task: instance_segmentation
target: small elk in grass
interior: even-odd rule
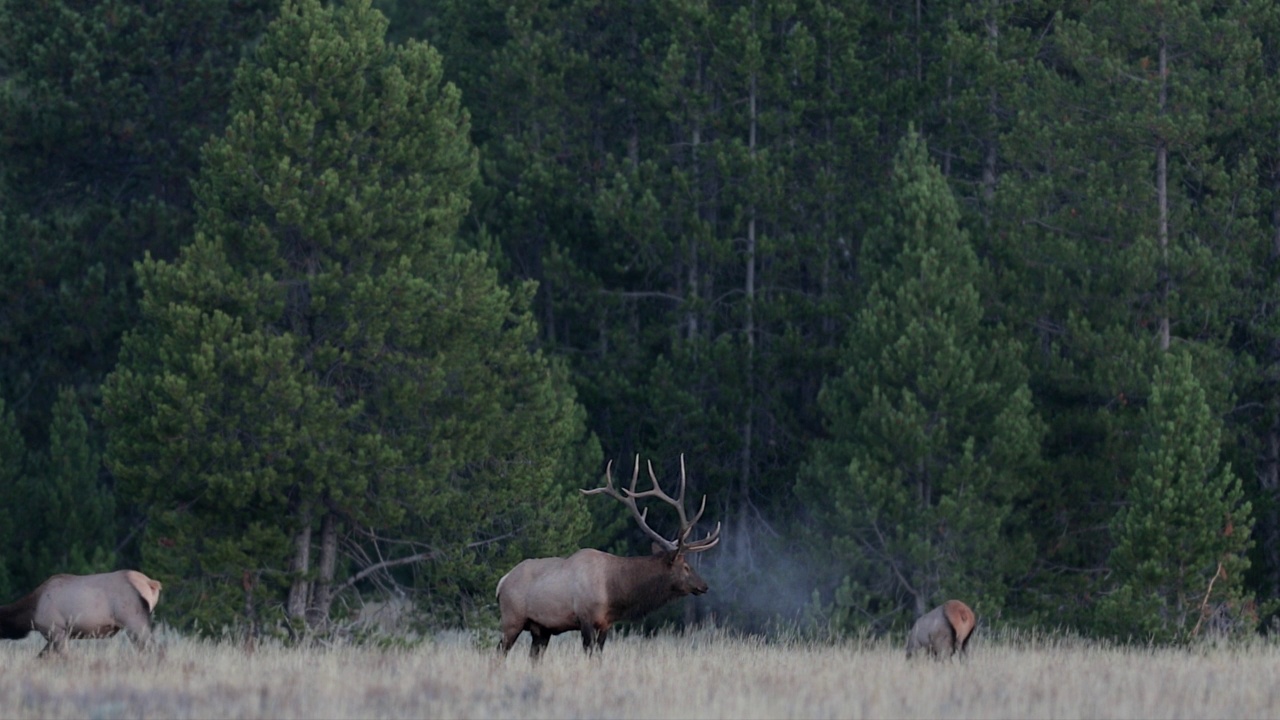
[[[611,625],[618,620],[639,618],[678,597],[707,593],[708,585],[688,563],[687,556],[711,549],[719,540],[720,525],[700,541],[687,540],[706,508],[706,496],[693,519],[687,519],[684,504],[686,481],[683,455],[681,459],[680,489],[675,499],[662,491],[649,463],[649,473],[654,488],[643,492],[635,492],[640,469],[638,455],[630,489],[615,490],[611,474],[611,461],[606,470],[606,486],[581,492],[586,495],[605,494],[620,501],[629,509],[643,531],[654,541],[651,556],[622,557],[592,549],[582,549],[568,557],[526,559],[499,580],[496,593],[501,612],[501,653],[505,656],[524,630],[532,635],[531,658],[537,660],[552,636],[575,630],[581,632],[583,647],[589,653],[602,650]],[[677,509],[681,529],[671,541],[652,529],[646,521],[648,509],[638,510],[636,500],[653,497]]]
[[[950,657],[958,651],[963,655],[967,655],[967,645],[976,624],[976,617],[973,611],[964,603],[958,600],[950,600],[920,617],[913,626],[908,638],[906,656],[910,659],[917,650],[923,649],[936,658]]]
[[[33,630],[40,632],[48,642],[39,655],[43,657],[52,652],[63,654],[69,639],[110,638],[124,628],[137,647],[144,648],[151,642],[152,614],[159,598],[162,584],[134,570],[122,570],[109,573],[86,575],[57,574],[50,577],[34,590],[16,601],[0,607],[0,639],[23,639]]]

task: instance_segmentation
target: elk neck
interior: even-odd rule
[[[0,607],[0,639],[23,639],[33,630],[35,613],[39,599],[39,589],[12,603]]]
[[[612,573],[608,590],[610,614],[613,619],[623,619],[638,618],[664,605],[681,594],[674,589],[672,565],[666,555],[657,554],[648,556],[618,557],[618,572]]]

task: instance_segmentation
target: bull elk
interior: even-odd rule
[[[87,575],[56,574],[50,577],[34,590],[16,601],[0,607],[0,639],[23,639],[33,630],[40,632],[48,642],[39,655],[44,656],[51,652],[64,653],[68,639],[95,638],[109,638],[124,629],[139,649],[151,642],[152,614],[159,598],[161,583],[131,569],[108,573]]]
[[[684,504],[686,480],[682,455],[679,496],[672,498],[661,489],[649,462],[648,469],[654,488],[643,492],[635,492],[640,469],[638,455],[630,489],[614,489],[610,462],[606,469],[606,486],[581,492],[585,495],[605,494],[620,501],[629,509],[643,531],[653,540],[651,556],[622,557],[592,549],[582,549],[567,557],[525,559],[499,580],[496,592],[501,612],[501,654],[506,655],[524,630],[529,632],[532,640],[530,657],[537,661],[552,636],[575,630],[581,632],[583,648],[589,654],[603,649],[610,626],[618,620],[639,618],[676,598],[707,593],[708,585],[687,562],[687,556],[713,548],[719,540],[720,525],[701,540],[687,541],[706,508],[706,496],[692,520],[687,519]],[[636,500],[653,497],[676,508],[681,526],[673,541],[652,530],[646,520],[648,509],[638,510]]]
[[[909,635],[906,652],[906,657],[911,658],[917,649],[925,649],[934,658],[951,657],[957,650],[963,655],[967,654],[967,645],[976,623],[976,616],[966,604],[958,600],[950,600],[918,618]]]

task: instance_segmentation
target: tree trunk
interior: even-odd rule
[[[1167,182],[1168,178],[1168,143],[1164,137],[1157,140],[1157,161],[1156,176],[1158,207],[1158,238],[1161,255],[1161,290],[1163,305],[1159,322],[1159,339],[1160,349],[1167,351],[1170,345],[1170,327],[1169,306],[1172,279],[1169,264],[1169,223]],[[1164,114],[1167,103],[1168,79],[1168,56],[1167,45],[1162,37],[1158,55],[1159,75],[1159,112]]]
[[[242,587],[245,593],[244,612],[247,625],[244,646],[245,654],[251,654],[255,651],[258,638],[260,634],[260,622],[255,601],[254,592],[258,582],[258,574],[245,569],[242,574]]]
[[[1258,475],[1260,494],[1263,500],[1257,522],[1257,539],[1263,554],[1263,592],[1258,594],[1274,596],[1280,589],[1280,509],[1276,506],[1280,499],[1280,413],[1274,416],[1264,438],[1265,446],[1263,459]]]
[[[336,570],[337,540],[337,520],[334,512],[326,512],[321,521],[320,557],[318,563],[318,576],[315,582],[307,617],[309,626],[314,630],[323,630],[328,624],[333,597],[334,577]]]
[[[992,203],[994,199],[997,175],[998,121],[998,91],[993,87],[989,93],[988,106],[988,114],[992,124],[984,143],[984,155],[981,184],[984,203],[984,218],[989,225],[991,218]],[[990,10],[986,19],[987,38],[993,55],[998,54],[999,26],[994,14]]]
[[[699,266],[698,241],[696,237],[690,237],[688,241],[688,254],[686,270],[686,338],[691,341],[696,339],[700,334],[697,301],[699,294]],[[701,120],[695,109],[693,119],[690,157],[695,188],[702,191],[703,175],[700,159]],[[701,58],[695,58],[696,70],[694,86],[695,92],[701,90],[702,71]]]
[[[295,548],[289,571],[293,577],[286,608],[288,618],[305,619],[311,583],[307,576],[310,570],[311,522],[311,514],[309,509],[302,512],[302,523],[294,539]]]
[[[1280,592],[1280,404],[1273,402],[1271,407],[1273,414],[1272,421],[1263,438],[1264,443],[1263,456],[1258,469],[1259,494],[1262,499],[1257,517],[1257,533],[1258,545],[1262,550],[1264,561],[1262,591],[1258,594],[1273,596]],[[1280,205],[1272,209],[1273,234],[1271,263],[1280,263]],[[1273,350],[1267,361],[1273,366],[1280,363],[1280,352]],[[1273,182],[1273,190],[1280,192],[1280,177]]]
[[[744,284],[744,313],[743,332],[746,346],[744,379],[746,400],[743,412],[740,470],[736,499],[738,520],[738,531],[734,540],[737,557],[751,567],[749,517],[754,427],[753,423],[755,388],[755,324],[754,307],[756,284],[757,227],[755,206],[753,202],[748,209],[745,279]],[[756,155],[757,135],[757,76],[752,72],[749,90],[749,128],[748,151],[753,161]]]

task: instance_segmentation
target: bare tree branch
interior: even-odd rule
[[[404,557],[391,559],[383,559],[364,568],[345,580],[336,590],[344,590],[375,573],[392,568],[436,558],[444,552],[437,549],[432,549]],[[515,533],[509,533],[488,539],[467,544],[464,548],[469,550],[489,545],[514,537]],[[383,558],[380,551],[379,558]],[[370,531],[369,535],[373,536]]]
[[[1225,577],[1222,563],[1220,560],[1214,575],[1209,582],[1207,591],[1200,606],[1200,616],[1195,625],[1190,636],[1196,637],[1203,621],[1211,612],[1208,603],[1214,584],[1219,577]]]

